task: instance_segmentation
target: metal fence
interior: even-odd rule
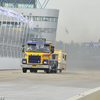
[[[35,37],[37,33],[39,35],[41,34],[37,32],[34,32],[34,30],[29,28],[29,24],[28,26],[27,23],[22,23],[19,19],[19,24],[17,24],[17,19],[11,17],[9,18],[8,16],[4,15],[0,15],[0,20],[1,18],[0,25],[0,57],[4,57],[15,58],[19,58],[23,56],[22,49],[22,44],[23,44],[27,43],[25,42],[31,39],[31,37]]]

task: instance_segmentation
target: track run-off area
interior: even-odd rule
[[[5,98],[5,100],[33,100],[34,97],[34,100],[65,100],[76,95],[80,94],[89,90],[100,86],[100,71],[98,70],[84,71],[80,70],[76,71],[66,70],[61,73],[58,72],[57,74],[53,73],[48,74],[43,71],[39,71],[36,73],[30,73],[29,71],[26,73],[22,73],[22,70],[4,70],[0,71],[0,98]]]

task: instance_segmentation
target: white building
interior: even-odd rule
[[[27,31],[23,28],[23,30],[22,31],[14,29],[14,28],[18,26],[17,21],[12,18],[6,18],[6,16],[3,16],[3,21],[2,19],[2,15],[0,15],[0,57],[1,55],[0,62],[0,70],[5,69],[20,69],[20,62],[22,55],[21,49],[21,45],[25,43],[25,41],[27,41],[29,37],[35,37],[37,35],[47,39],[49,41],[50,41],[54,42],[56,38],[57,23],[58,23],[59,10],[54,9],[43,9],[45,8],[45,7],[47,3],[44,5],[44,8],[43,7],[43,5],[40,6],[40,8],[41,9],[37,9],[37,4],[41,4],[39,2],[39,0],[14,0],[1,0],[0,5],[3,7],[9,8],[14,10],[15,11],[19,13],[22,13],[25,17],[27,16],[29,20],[33,19],[34,25],[34,29],[30,31],[31,30]],[[5,26],[10,26],[15,27],[11,29],[11,28]],[[43,8],[42,10],[41,8]]]
[[[39,7],[37,10],[37,4],[39,4],[39,1],[40,0],[29,0],[31,1],[27,0],[15,0],[15,3],[14,0],[4,0],[1,2],[1,6],[6,7],[6,8],[9,7],[9,8],[14,10],[19,13],[21,13],[25,16],[27,16],[31,21],[31,17],[33,19],[34,23],[34,31],[39,32],[41,33],[42,37],[47,38],[47,40],[51,41],[55,41],[56,37],[56,33],[57,27],[58,22],[59,10],[55,9],[46,9],[42,8],[43,4],[42,6],[40,3],[41,6],[39,10]],[[46,5],[47,3],[44,2],[45,6],[44,4],[45,7]]]

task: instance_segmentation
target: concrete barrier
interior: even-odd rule
[[[0,70],[4,70],[17,69],[21,69],[20,65],[21,63],[21,59],[20,58],[14,59],[16,58],[0,58]]]
[[[100,100],[100,87],[97,88],[93,89],[84,93],[78,95],[69,99],[66,100]]]

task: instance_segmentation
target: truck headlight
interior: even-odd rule
[[[46,62],[44,59],[43,64],[47,64],[45,65],[49,64],[49,61],[46,60]]]
[[[21,62],[24,64],[28,63],[24,60]]]
[[[44,64],[48,64],[48,62],[46,61],[44,61]]]

